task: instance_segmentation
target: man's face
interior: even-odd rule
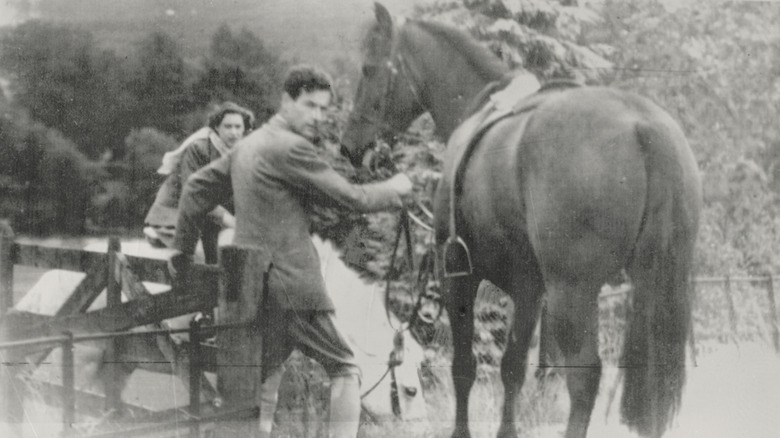
[[[223,118],[219,126],[217,126],[216,131],[218,135],[225,143],[231,149],[235,143],[244,136],[245,129],[243,117],[239,114],[235,113],[227,113]]]
[[[309,92],[302,91],[298,98],[294,99],[286,93],[283,95],[280,113],[288,123],[293,131],[302,136],[310,140],[314,140],[318,133],[318,127],[325,119],[325,113],[330,104],[331,94],[329,90],[314,90]]]

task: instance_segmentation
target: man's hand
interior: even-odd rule
[[[402,173],[398,173],[389,179],[387,181],[400,197],[405,204],[412,200],[413,190],[413,186],[412,182],[407,175]]]
[[[177,250],[169,257],[168,264],[168,270],[170,275],[173,279],[177,279],[180,273],[186,272],[189,267],[192,263],[193,258],[192,255],[185,254]]]

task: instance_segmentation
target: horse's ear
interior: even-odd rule
[[[393,25],[393,21],[391,16],[387,9],[379,2],[375,2],[375,15],[380,28],[383,34],[389,37],[393,36],[392,35]]]

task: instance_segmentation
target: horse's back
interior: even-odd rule
[[[485,242],[476,244],[486,248],[532,246],[536,258],[545,270],[572,276],[592,275],[597,283],[620,269],[631,254],[642,223],[647,185],[645,154],[637,136],[637,126],[652,126],[669,131],[676,144],[664,145],[673,153],[683,156],[688,149],[680,130],[666,113],[647,99],[633,94],[603,87],[583,87],[549,91],[549,97],[531,112],[502,119],[483,135],[466,169],[463,179],[463,198],[459,204],[466,219],[465,234],[479,235]]]

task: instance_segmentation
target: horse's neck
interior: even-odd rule
[[[446,71],[437,72],[441,77],[433,77],[430,88],[429,105],[428,109],[435,123],[437,132],[443,139],[447,139],[455,129],[462,123],[466,110],[470,105],[472,101],[489,82],[463,69],[458,69],[462,74],[450,74]]]
[[[478,72],[476,67],[460,53],[447,46],[446,42],[436,41],[441,46],[432,53],[418,53],[417,57],[426,80],[425,88],[429,92],[425,103],[435,123],[437,132],[443,139],[447,139],[450,135],[462,122],[466,116],[466,112],[472,105],[473,99],[492,82],[503,78],[506,73],[492,77],[486,77]]]

